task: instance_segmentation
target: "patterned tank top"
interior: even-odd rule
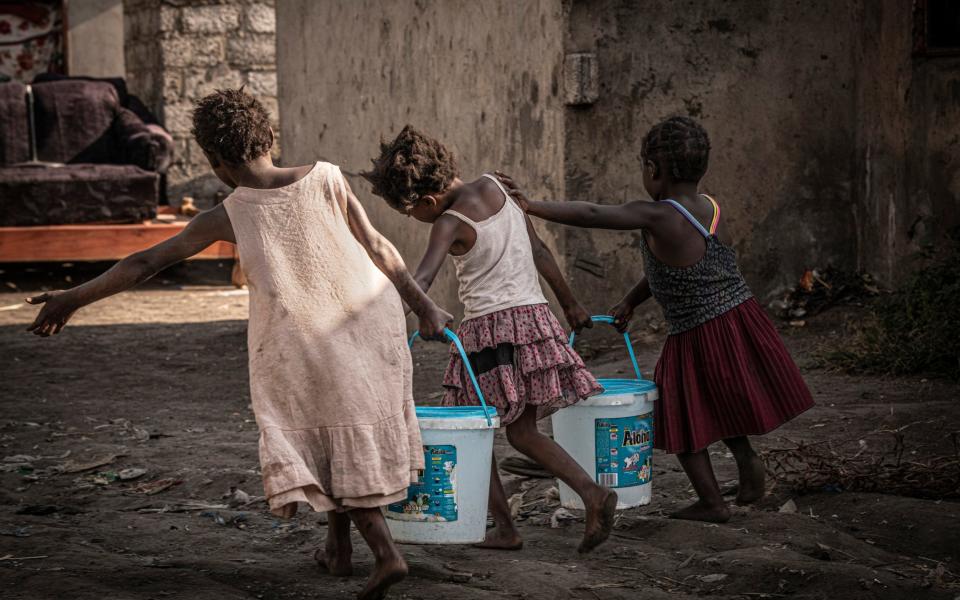
[[[672,200],[663,200],[676,208],[706,239],[706,252],[696,264],[685,267],[668,266],[656,258],[649,247],[645,235],[641,236],[645,271],[652,295],[661,306],[669,326],[669,334],[674,335],[694,328],[727,312],[751,298],[752,294],[738,269],[735,251],[720,241],[716,234],[720,213],[718,204],[710,196],[704,196],[713,204],[714,214],[709,231],[686,208]]]

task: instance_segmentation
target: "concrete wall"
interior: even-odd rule
[[[858,267],[876,274],[886,283],[895,284],[913,264],[912,256],[924,248],[941,241],[949,229],[960,224],[960,132],[960,56],[927,57],[911,55],[913,39],[910,27],[912,3],[884,2],[864,2],[857,19],[862,25],[856,72],[857,132],[854,168],[856,183],[854,190],[858,223]]]
[[[467,179],[498,168],[521,175],[533,194],[563,197],[563,117],[559,85],[563,36],[561,3],[553,0],[454,2],[443,0],[401,0],[394,2],[351,0],[317,2],[310,0],[277,0],[279,94],[284,158],[287,165],[321,159],[340,164],[375,224],[398,246],[412,270],[419,263],[430,228],[393,211],[380,199],[369,194],[369,185],[355,174],[368,167],[381,139],[393,137],[407,122],[437,137],[453,150]],[[448,260],[430,295],[448,307],[457,306],[454,271]]]
[[[644,197],[640,173],[640,141],[650,126],[669,115],[684,114],[701,119],[712,136],[713,154],[703,190],[718,196],[748,281],[760,297],[795,282],[806,268],[828,266],[870,270],[888,284],[895,283],[911,254],[960,222],[960,87],[956,80],[960,58],[911,58],[912,3],[896,0],[736,2],[692,0],[380,1],[368,0],[278,0],[280,104],[286,162],[305,162],[319,157],[339,163],[351,175],[367,166],[380,138],[394,135],[408,121],[438,136],[459,154],[467,177],[498,167],[511,171],[535,197],[616,202]],[[641,275],[637,233],[592,232],[544,226],[576,288],[595,312],[606,308]],[[427,228],[399,217],[368,193],[367,184],[350,179],[378,225],[396,242],[412,265],[420,259]],[[590,105],[564,106],[564,55],[593,52],[598,66],[597,99]],[[445,269],[434,296],[448,305],[455,298],[452,269]]]
[[[73,75],[99,77],[125,77],[123,0],[74,0],[67,3],[68,45],[68,74]]]
[[[855,256],[851,161],[854,132],[853,71],[853,13],[848,4],[828,1],[743,3],[659,0],[628,2],[613,0],[576,1],[572,5],[567,34],[567,51],[595,52],[599,63],[600,97],[592,106],[568,110],[566,122],[566,173],[568,198],[614,203],[647,197],[642,186],[639,157],[642,138],[653,124],[671,115],[688,115],[702,121],[712,139],[711,162],[702,189],[716,196],[740,254],[742,270],[758,294],[795,281],[805,268],[833,264],[852,268]],[[566,246],[577,287],[614,300],[642,274],[639,256],[640,233],[601,233],[570,230]]]

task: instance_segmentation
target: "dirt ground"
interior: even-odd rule
[[[91,274],[90,268],[59,267],[0,271],[0,586],[4,598],[138,599],[351,598],[361,587],[373,560],[355,533],[357,577],[337,580],[319,571],[311,557],[325,535],[317,515],[303,511],[288,522],[272,517],[261,500],[256,427],[249,405],[245,342],[247,295],[225,285],[226,271],[180,268],[140,291],[123,294],[81,311],[60,337],[41,340],[23,332],[36,310],[20,303],[25,291],[72,284]],[[664,514],[691,501],[693,493],[673,456],[656,454],[653,504],[622,512],[611,540],[589,556],[576,554],[583,521],[549,522],[558,505],[548,493],[554,481],[507,475],[508,493],[524,493],[519,525],[526,544],[520,552],[497,552],[459,546],[403,546],[412,575],[393,590],[392,598],[431,599],[510,598],[714,598],[960,599],[960,503],[881,494],[821,492],[801,496],[771,481],[769,496],[756,508],[736,508],[729,524],[715,525],[669,520]],[[867,378],[803,369],[819,405],[781,429],[756,441],[761,449],[789,446],[792,441],[851,440],[870,452],[882,452],[890,443],[889,429],[903,427],[908,455],[916,458],[953,452],[950,434],[960,430],[960,405],[954,383],[916,378]],[[782,332],[802,367],[813,349],[839,332],[838,317],[827,315]],[[597,330],[582,338],[598,375],[615,376],[629,368],[615,334]],[[417,399],[435,403],[445,347],[423,344],[415,350]],[[659,347],[658,334],[647,331],[636,345],[642,367],[649,374]],[[736,478],[732,460],[719,443],[711,449],[721,485]],[[231,489],[243,490],[252,501],[228,500]],[[501,459],[512,454],[500,435],[497,442]],[[779,511],[792,498],[796,511]]]

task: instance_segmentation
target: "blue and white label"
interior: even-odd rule
[[[641,415],[608,419],[595,419],[596,479],[598,484],[611,488],[623,488],[646,484],[652,480],[653,422],[653,412]]]
[[[456,500],[456,476],[457,454],[456,447],[452,445],[424,445],[425,469],[418,472],[418,481],[409,486],[406,500],[389,505],[388,510],[390,518],[413,521],[435,521],[448,522],[457,521],[458,511]]]

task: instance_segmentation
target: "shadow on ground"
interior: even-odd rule
[[[125,294],[114,303],[87,309],[86,320],[55,338],[40,340],[22,332],[33,310],[13,309],[0,320],[0,445],[4,469],[0,476],[0,581],[6,598],[240,599],[350,598],[360,589],[373,560],[356,535],[354,539],[359,577],[339,580],[319,572],[311,556],[324,537],[318,516],[303,512],[288,522],[272,517],[261,500],[256,432],[247,389],[244,309],[233,296],[203,292]],[[518,598],[817,598],[952,599],[958,595],[960,508],[959,504],[876,494],[830,493],[797,496],[775,485],[760,507],[737,510],[728,525],[713,525],[667,520],[663,513],[691,501],[689,485],[672,457],[656,454],[654,504],[622,512],[612,540],[589,556],[576,555],[582,521],[564,521],[555,529],[548,523],[557,506],[549,492],[552,480],[507,476],[510,493],[524,493],[520,526],[526,545],[521,552],[500,553],[467,547],[404,547],[413,572],[391,597],[418,599]],[[818,371],[806,373],[819,406],[759,444],[768,447],[797,440],[872,436],[882,427],[916,423],[914,441],[936,446],[960,425],[955,386],[944,382],[855,378]],[[424,344],[415,351],[417,398],[434,403],[447,350],[445,346]],[[593,351],[598,375],[617,375],[629,368],[614,341]],[[721,446],[712,452],[722,484],[735,478],[735,469]],[[658,347],[653,343],[638,346],[641,364],[651,367]],[[254,501],[227,506],[230,488],[244,490]],[[144,469],[144,474],[128,481],[112,479],[124,469]],[[177,322],[179,314],[224,319],[189,323]],[[149,305],[151,322],[129,323]],[[805,352],[806,338],[789,339],[792,348]],[[792,497],[796,513],[777,512]],[[510,453],[500,435],[498,454]],[[8,293],[0,305],[17,301]]]

